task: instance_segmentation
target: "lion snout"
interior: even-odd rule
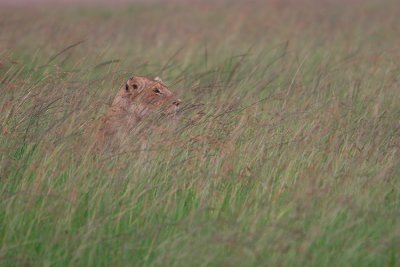
[[[164,110],[164,113],[168,115],[173,115],[179,112],[180,111],[181,99],[173,99],[173,101],[168,103],[169,103]]]
[[[178,112],[180,109],[180,105],[182,101],[180,100],[182,99],[175,99],[172,103],[173,107],[174,105],[175,111],[176,112]]]

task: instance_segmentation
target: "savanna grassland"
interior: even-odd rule
[[[397,1],[343,1],[270,1],[190,2],[161,2],[106,5],[58,6],[0,6],[0,266],[400,266],[400,6]],[[179,121],[172,123],[158,113],[150,117],[135,128],[126,147],[114,153],[100,153],[95,149],[93,125],[105,112],[116,91],[133,74],[161,77],[183,101]],[[145,141],[138,141],[138,132],[147,136]]]

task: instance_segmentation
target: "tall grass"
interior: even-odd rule
[[[241,2],[232,2],[228,5],[205,3],[190,4],[137,4],[113,7],[38,7],[24,8],[2,7],[0,13],[0,132],[0,266],[400,266],[400,173],[399,156],[400,138],[399,27],[400,9],[396,1],[286,1],[254,2],[243,7]],[[102,115],[122,82],[133,74],[160,76],[184,101],[179,122],[172,123],[156,114],[141,123],[134,131],[126,147],[112,154],[95,153],[92,126]],[[139,132],[146,135],[146,142],[138,142]]]

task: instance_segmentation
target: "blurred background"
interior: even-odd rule
[[[398,0],[341,0],[193,1],[175,0],[100,1],[0,0],[0,266],[399,266],[400,260],[400,163],[400,74],[400,6]],[[120,86],[134,74],[160,78],[183,100],[180,120],[175,124],[156,115],[142,121],[132,133],[126,147],[112,154],[96,154],[94,125],[105,113]],[[148,137],[146,143],[138,142],[138,132]]]

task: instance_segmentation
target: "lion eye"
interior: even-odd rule
[[[157,88],[156,87],[153,91],[157,94],[161,94],[161,91]]]
[[[134,84],[132,85],[133,89],[137,89],[138,87],[138,85],[136,84]]]

